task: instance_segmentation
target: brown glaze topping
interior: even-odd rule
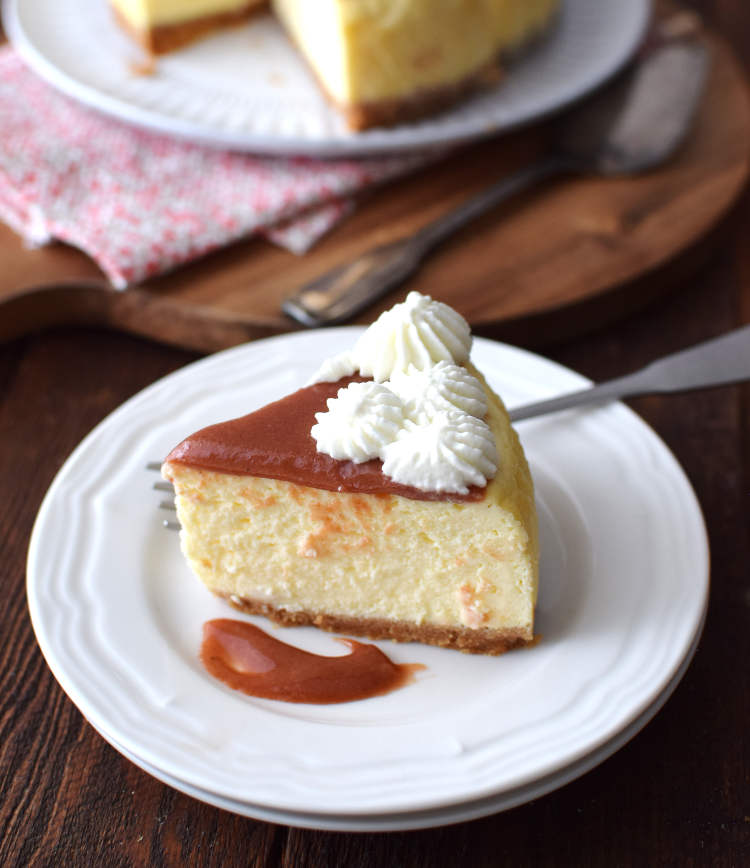
[[[252,696],[297,703],[329,704],[353,701],[386,694],[411,682],[415,671],[426,668],[420,664],[395,664],[375,646],[348,639],[338,639],[352,649],[350,654],[334,657],[316,655],[291,646],[269,635],[251,623],[230,619],[217,619],[204,623],[201,662],[209,673],[230,687]]]
[[[166,460],[221,472],[272,478],[320,489],[353,493],[378,494],[397,494],[410,499],[461,502],[482,500],[486,487],[472,486],[467,495],[426,491],[397,483],[382,472],[382,462],[374,460],[358,464],[351,461],[337,460],[318,452],[310,430],[315,423],[315,413],[327,410],[327,400],[336,396],[339,389],[360,378],[346,378],[334,383],[319,383],[301,389],[248,415],[204,428],[189,437],[172,450]]]

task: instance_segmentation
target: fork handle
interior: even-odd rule
[[[629,396],[685,391],[746,381],[750,379],[750,324],[721,336],[659,359],[636,372],[573,393],[523,406],[510,411],[511,421],[517,421],[581,405]]]
[[[313,327],[336,324],[349,319],[401,284],[417,270],[424,259],[435,247],[471,222],[508,199],[553,176],[563,173],[568,167],[564,159],[556,156],[549,156],[518,171],[478,193],[457,207],[421,228],[416,234],[369,250],[350,263],[338,267],[305,285],[295,294],[284,301],[282,308],[286,314],[305,326]]]

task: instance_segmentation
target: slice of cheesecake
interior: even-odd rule
[[[465,94],[499,78],[501,61],[531,40],[551,22],[560,0],[270,0],[271,11],[276,15],[310,67],[321,88],[354,130],[403,122],[427,115],[455,102]],[[264,0],[110,0],[120,22],[152,53],[169,52],[218,27],[244,20],[249,14],[270,4]]]
[[[399,481],[383,472],[390,464],[366,455],[374,436],[356,437],[355,461],[325,454],[310,432],[353,386],[383,378],[389,371],[346,374],[340,379],[315,383],[243,417],[197,431],[172,450],[163,466],[162,475],[174,485],[183,553],[192,569],[210,590],[245,612],[260,614],[286,625],[310,624],[333,631],[374,638],[420,642],[491,655],[531,642],[538,583],[538,538],[532,479],[522,448],[502,403],[466,359],[458,387],[451,381],[462,405],[483,416],[494,458],[486,484],[471,471],[466,485],[445,484],[454,490],[437,490],[432,481],[421,487]],[[400,359],[408,339],[394,339],[386,312],[361,341],[377,344],[378,365],[389,359],[389,344]],[[391,439],[405,447],[410,437],[432,423],[422,419]],[[418,377],[414,362],[434,371],[419,349],[409,355],[407,373]],[[425,311],[424,297],[410,294],[408,317]],[[424,446],[405,470],[408,480],[432,448]],[[452,409],[436,411],[438,420],[453,424],[461,413]],[[424,329],[431,350],[439,343],[440,327]],[[403,394],[404,375],[393,374],[390,383]],[[458,451],[475,460],[466,440]],[[392,405],[388,404],[388,430],[393,427]]]

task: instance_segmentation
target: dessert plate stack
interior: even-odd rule
[[[708,595],[708,549],[701,512],[686,477],[664,443],[622,403],[583,409],[520,423],[519,429],[535,479],[541,530],[542,558],[536,646],[493,658],[416,645],[377,643],[394,661],[426,664],[413,684],[386,696],[335,706],[294,705],[246,697],[211,679],[197,660],[203,622],[215,617],[242,617],[210,595],[190,573],[179,551],[178,534],[162,528],[147,463],[163,456],[188,433],[207,424],[246,413],[301,386],[326,356],[350,348],[362,329],[348,328],[293,334],[241,346],[199,361],[150,386],[103,421],[75,450],[51,486],[38,515],[28,556],[28,601],[38,641],[55,677],[92,725],[123,755],[170,786],[224,809],[268,821],[320,829],[374,831],[429,827],[479,817],[523,803],[565,784],[608,757],[644,726],[670,696],[689,663],[701,633]],[[509,406],[582,387],[584,378],[530,353],[476,338],[472,359]],[[331,636],[308,627],[276,632],[287,642],[324,655],[343,653]],[[264,619],[248,618],[266,629],[274,630]]]

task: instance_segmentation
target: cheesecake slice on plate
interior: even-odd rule
[[[532,478],[520,443],[502,403],[469,360],[470,335],[464,321],[448,307],[412,292],[404,303],[388,311],[364,333],[351,354],[330,360],[307,386],[248,415],[197,431],[172,449],[161,472],[174,485],[183,552],[193,572],[212,591],[239,609],[288,625],[307,624],[352,635],[425,643],[493,655],[531,642],[538,583],[538,538]]]

